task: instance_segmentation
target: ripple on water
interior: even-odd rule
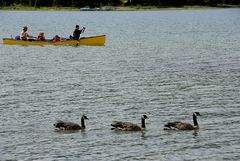
[[[47,38],[59,33],[67,37],[75,24],[74,20],[83,24],[88,24],[88,30],[84,35],[97,35],[101,33],[107,34],[107,43],[105,47],[90,47],[48,46],[44,47],[18,46],[7,46],[0,43],[0,114],[0,160],[12,159],[17,160],[137,160],[172,160],[176,161],[189,160],[239,160],[239,112],[239,80],[240,76],[239,53],[239,9],[229,9],[213,10],[202,10],[114,12],[55,12],[2,11],[0,31],[5,31],[3,37],[13,34],[20,28],[8,26],[21,26],[21,22],[14,20],[22,20],[23,16],[29,23],[31,35],[40,30],[45,30]],[[120,132],[112,131],[110,125],[113,120],[124,120],[134,122],[140,126],[142,114],[146,114],[149,118],[146,122],[147,129],[144,133],[138,132]],[[163,131],[164,124],[170,121],[184,121],[192,123],[192,111],[199,111],[202,116],[197,118],[201,129],[197,131]],[[86,131],[55,131],[53,123],[59,119],[80,123],[82,114],[87,114]],[[101,23],[104,17],[106,23]]]

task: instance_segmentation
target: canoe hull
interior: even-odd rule
[[[3,44],[12,45],[38,45],[42,46],[49,45],[79,45],[96,46],[103,46],[105,45],[106,37],[105,35],[99,35],[101,36],[84,37],[79,40],[62,40],[57,42],[49,41],[51,40],[41,41],[30,41],[18,40],[6,38],[3,38]]]

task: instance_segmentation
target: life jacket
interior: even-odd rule
[[[57,42],[60,41],[60,37],[56,35],[53,39],[53,42]]]
[[[45,37],[43,36],[38,36],[38,40],[43,41],[45,41]]]

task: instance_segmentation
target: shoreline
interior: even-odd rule
[[[240,5],[220,5],[212,7],[210,6],[191,6],[173,7],[155,6],[113,6],[108,6],[105,8],[91,8],[87,9],[71,7],[42,7],[38,8],[26,6],[16,5],[18,6],[14,6],[0,7],[0,10],[22,11],[138,11],[142,10],[146,11],[157,10],[179,10],[198,9],[213,9],[232,8],[240,8]]]

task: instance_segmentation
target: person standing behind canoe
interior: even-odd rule
[[[81,28],[83,29],[78,29],[80,28],[79,25],[76,25],[75,29],[73,33],[73,39],[75,40],[79,40],[80,36],[80,34],[81,34],[85,31],[85,27]]]

